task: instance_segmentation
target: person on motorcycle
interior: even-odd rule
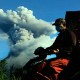
[[[59,32],[58,36],[55,41],[50,47],[46,48],[47,51],[54,51],[52,52],[57,54],[57,56],[56,60],[52,61],[51,60],[49,64],[56,72],[56,73],[52,75],[55,76],[55,80],[57,80],[58,77],[61,72],[62,71],[66,68],[68,64],[71,59],[71,54],[73,50],[76,45],[76,35],[70,30],[66,27],[66,23],[65,19],[61,18],[57,18],[59,19],[56,19],[55,23],[51,24],[54,25],[55,25],[56,30]]]
[[[22,80],[27,80],[25,79],[30,80],[45,80],[43,79],[48,80],[47,77],[46,77],[42,74],[40,73],[41,69],[43,69],[46,65],[45,59],[47,55],[46,56],[44,48],[40,47],[38,47],[34,52],[34,54],[37,56],[33,58],[28,61],[23,68],[23,73]]]
[[[50,63],[46,60],[47,54],[46,50],[42,47],[38,47],[34,52],[34,54],[38,57],[35,57],[31,59],[27,62],[23,68],[23,71],[22,80],[27,80],[25,79],[30,80],[53,80],[54,76],[51,74],[55,73],[54,69],[50,67],[51,66],[47,64]]]

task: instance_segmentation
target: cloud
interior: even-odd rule
[[[22,66],[28,61],[36,55],[32,54],[34,53],[35,49],[41,46],[45,48],[51,46],[55,39],[54,37],[54,40],[50,39],[50,34],[54,33],[52,34],[56,33],[55,28],[56,27],[53,27],[50,23],[45,21],[41,19],[37,19],[33,14],[33,11],[26,8],[22,6],[21,6],[19,7],[14,11],[10,10],[7,10],[5,13],[1,8],[0,11],[0,29],[2,29],[3,30],[6,35],[7,33],[6,37],[7,35],[10,37],[8,37],[11,41],[11,46],[10,44],[11,50],[11,51],[7,60],[7,61],[9,65],[9,66],[14,65],[15,67],[20,66]]]
[[[9,38],[9,36],[5,33],[4,33],[2,29],[0,29],[0,40],[8,40]]]

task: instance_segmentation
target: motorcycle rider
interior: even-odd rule
[[[61,18],[57,18],[59,19],[56,19],[55,23],[51,24],[54,25],[55,25],[56,30],[59,32],[58,36],[55,41],[50,47],[46,48],[47,51],[53,51],[54,54],[56,52],[57,53],[57,57],[56,60],[50,62],[50,66],[56,71],[56,73],[52,75],[55,76],[55,80],[57,80],[57,79],[59,75],[66,67],[71,59],[71,56],[70,56],[73,50],[76,45],[76,35],[73,33],[75,32],[73,32],[66,27],[66,23],[65,19]]]

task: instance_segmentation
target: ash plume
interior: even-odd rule
[[[15,11],[11,10],[7,10],[5,13],[2,8],[1,10],[0,8],[0,29],[4,31],[3,32],[7,34],[8,38],[10,41],[10,52],[8,58],[6,60],[8,64],[8,66],[10,66],[15,65],[13,66],[17,67],[25,65],[25,63],[35,56],[34,54],[33,54],[36,48],[40,47],[40,46],[45,48],[51,46],[55,39],[56,38],[52,39],[54,40],[50,39],[50,34],[54,33],[52,34],[56,33],[55,28],[56,27],[54,27],[48,22],[41,19],[37,19],[33,14],[33,11],[26,8],[22,6],[18,7]]]

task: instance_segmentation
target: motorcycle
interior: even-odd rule
[[[49,66],[49,62],[53,59],[55,59],[56,55],[55,57],[53,57],[50,55],[47,56],[47,54],[45,54],[45,50],[41,47],[39,47],[34,53],[36,56],[38,53],[38,56],[32,59],[31,58],[29,62],[28,60],[28,64],[27,62],[26,64],[23,68],[23,73],[22,80],[56,80],[53,78],[56,78],[52,75],[55,73],[56,73],[54,69],[53,68]]]

